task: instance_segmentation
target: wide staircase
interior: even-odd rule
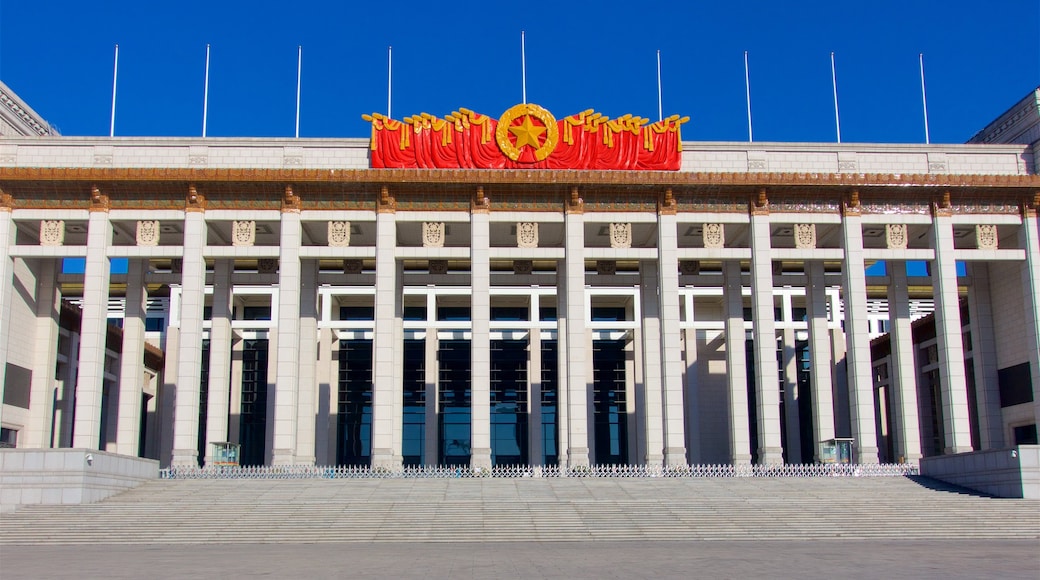
[[[81,544],[427,542],[642,540],[944,539],[1040,539],[1040,501],[981,497],[923,477],[748,478],[634,478],[334,479],[266,480],[157,480],[97,504],[74,506],[26,506],[0,517],[0,544]]]

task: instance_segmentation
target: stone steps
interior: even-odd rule
[[[930,481],[895,478],[562,479],[412,480],[159,480],[96,504],[76,506],[28,506],[4,515],[0,523],[0,544],[161,543],[280,543],[641,540],[772,540],[840,538],[893,539],[1040,538],[1040,501],[996,499],[948,491]]]

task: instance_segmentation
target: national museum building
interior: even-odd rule
[[[336,139],[63,137],[0,83],[0,376],[3,385],[2,442],[20,448],[83,447],[158,459],[164,467],[215,463],[217,450],[236,444],[242,465],[359,465],[390,469],[413,465],[657,465],[849,462],[916,463],[921,457],[1036,443],[1040,410],[1040,198],[1038,90],[963,145],[682,142],[683,119],[608,118],[589,111],[561,117],[530,103],[487,115],[468,110],[396,120],[372,114],[370,138]]]

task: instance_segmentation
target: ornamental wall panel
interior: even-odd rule
[[[796,249],[815,249],[817,243],[816,224],[794,224],[794,229],[793,227]]]
[[[359,259],[348,259],[343,261],[343,270],[344,274],[354,275],[355,274],[361,274],[363,270],[363,261]]]
[[[423,222],[422,229],[422,237],[423,247],[428,248],[439,248],[444,247],[445,241],[445,222]]]
[[[513,260],[513,268],[514,274],[521,275],[530,275],[533,271],[533,260]]]
[[[539,231],[537,222],[520,222],[516,224],[516,239],[518,248],[537,248],[539,243]]]
[[[617,265],[616,261],[610,260],[598,260],[596,264],[597,270],[597,274],[604,275],[611,275],[616,274]]]
[[[998,248],[998,241],[997,226],[992,224],[980,224],[975,227],[977,249],[994,250]]]
[[[885,229],[886,233],[886,244],[888,249],[907,249],[908,243],[907,224],[887,224]]]
[[[609,229],[610,243],[610,247],[618,249],[631,248],[632,244],[632,227],[631,223],[610,223]]]
[[[448,270],[448,260],[430,260],[428,266],[430,275],[443,275],[447,274]]]
[[[705,223],[702,227],[702,233],[703,243],[705,248],[719,249],[725,247],[725,229],[723,224],[719,223]]]
[[[251,220],[235,220],[232,224],[232,245],[238,247],[248,247],[255,245],[256,227],[256,222]]]
[[[142,220],[136,222],[136,245],[145,247],[158,246],[160,239],[160,222],[157,220]]]
[[[273,274],[278,272],[278,259],[272,258],[264,258],[258,260],[258,272],[261,274]]]
[[[327,228],[328,245],[331,247],[349,247],[351,239],[351,223],[348,221],[329,221]]]
[[[64,242],[65,232],[65,225],[63,220],[44,220],[40,222],[40,230],[39,237],[41,246],[62,246]]]

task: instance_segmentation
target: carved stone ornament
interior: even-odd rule
[[[533,260],[513,260],[513,268],[514,274],[521,275],[530,275],[533,271]]]
[[[40,233],[39,237],[41,246],[60,246],[64,244],[65,228],[64,220],[42,220],[40,223]]]
[[[978,249],[993,250],[998,248],[998,243],[997,226],[992,224],[980,224],[975,226],[976,244]]]
[[[351,224],[347,221],[328,221],[328,231],[327,229],[328,245],[331,247],[349,247],[351,236]]]
[[[256,229],[256,225],[255,221],[249,220],[234,220],[232,228],[232,245],[242,247],[253,246],[255,242]]]
[[[907,249],[908,243],[907,224],[887,224],[885,229],[886,233],[886,240],[887,248],[891,250],[902,250]]]
[[[700,262],[695,260],[684,260],[679,262],[680,274],[683,275],[699,275],[700,271]]]
[[[537,248],[539,241],[539,231],[537,222],[518,222],[516,225],[516,239],[518,248]]]
[[[815,224],[794,224],[794,229],[795,247],[798,249],[815,249],[817,241],[816,230]]]
[[[277,273],[278,269],[278,260],[273,258],[264,258],[258,260],[258,272],[261,274],[270,274]]]
[[[423,222],[422,229],[422,235],[423,247],[430,248],[439,248],[444,247],[445,241],[445,226],[444,222]]]
[[[702,229],[702,237],[705,248],[724,248],[725,244],[725,229],[723,224],[719,223],[704,223]]]
[[[363,261],[359,259],[350,259],[346,260],[343,260],[343,270],[344,274],[361,274],[363,270]]]
[[[604,275],[611,275],[616,274],[616,268],[617,266],[616,261],[610,260],[598,260],[596,264],[597,270],[597,274]]]
[[[431,275],[443,275],[447,274],[448,270],[448,260],[430,260],[428,268]]]
[[[160,238],[160,222],[157,220],[142,220],[136,222],[136,242],[137,246],[158,246]]]
[[[611,223],[609,228],[610,244],[610,248],[631,248],[632,244],[632,228],[631,223]]]

